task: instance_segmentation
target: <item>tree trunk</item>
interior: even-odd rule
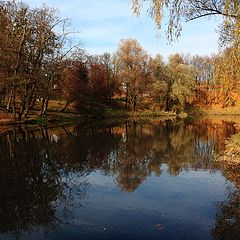
[[[16,89],[14,89],[13,94],[12,103],[13,101],[13,110],[14,118],[16,118]]]
[[[45,103],[43,107],[43,110],[42,115],[46,115],[47,113],[48,105],[49,101],[48,97],[45,101]]]
[[[45,97],[42,101],[41,108],[39,114],[39,115],[43,115],[43,113],[45,102]]]
[[[166,102],[166,106],[165,111],[169,111],[170,110],[169,105],[169,97],[167,97]]]
[[[4,100],[6,96],[6,88],[3,88],[1,92],[0,101],[0,107],[2,105]]]
[[[12,89],[8,98],[8,99],[7,108],[6,106],[7,111],[10,111],[12,101],[13,95],[13,91]]]
[[[125,107],[127,110],[128,106],[128,94],[126,92],[125,103]]]
[[[64,112],[70,103],[70,101],[68,99],[64,107],[60,112]]]
[[[27,116],[31,107],[32,107],[33,100],[34,96],[35,88],[35,83],[34,83],[31,88],[30,90],[31,90],[29,98],[27,100],[25,109],[24,113],[26,118],[27,118]]]
[[[134,97],[133,102],[133,112],[137,111],[136,110],[136,107],[137,101],[136,97]]]
[[[128,106],[128,87],[126,87],[126,91],[125,102],[125,107],[127,110]]]

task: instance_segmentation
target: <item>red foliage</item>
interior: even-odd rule
[[[69,63],[68,62],[68,66],[64,71],[62,75],[62,79],[60,87],[62,95],[66,99],[70,102],[77,101],[84,101],[84,100],[87,95],[88,76],[88,72],[86,66],[83,62],[75,62],[77,61]]]
[[[107,100],[109,94],[108,91],[108,73],[106,68],[105,65],[104,65],[100,63],[90,63],[89,68],[88,76],[89,82],[89,93],[92,100],[94,100],[104,102]]]

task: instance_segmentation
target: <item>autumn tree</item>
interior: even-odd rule
[[[196,86],[195,93],[195,102],[198,103],[207,104],[214,100],[215,96],[213,93],[215,93],[215,87],[216,87],[213,80],[214,66],[214,61],[215,57],[214,55],[210,56],[203,56],[197,55],[193,56],[187,55],[184,58],[185,63],[194,67],[196,76],[195,77],[195,82]]]
[[[101,106],[101,108],[111,103],[111,100],[114,93],[116,84],[116,80],[112,62],[112,58],[110,54],[105,53],[104,55],[96,55],[92,56],[87,54],[83,51],[76,51],[64,64],[63,68],[64,70],[61,75],[61,78],[59,86],[61,91],[61,97],[66,100],[66,104],[62,111],[64,111],[71,102],[76,102],[78,110],[82,110],[90,108],[97,108]]]
[[[1,28],[0,35],[0,105],[2,105],[4,100],[5,100],[7,92],[7,82],[6,80],[7,76],[6,67],[6,63],[8,56],[6,53],[7,49],[6,46],[7,48],[8,36],[7,38],[8,33],[8,29],[7,27],[9,23],[9,19],[6,12],[4,8],[0,6],[0,30]]]
[[[178,54],[174,54],[169,57],[169,62],[167,66],[168,72],[168,89],[166,101],[166,110],[174,109],[177,111],[182,111],[185,109],[186,103],[188,103],[191,97],[193,96],[195,88],[195,72],[193,67],[187,64],[185,64],[183,58]]]
[[[20,104],[19,116],[19,120],[21,120],[23,114],[27,115],[30,109],[35,98],[40,92],[40,88],[45,88],[45,92],[54,87],[49,82],[51,79],[49,69],[49,65],[52,60],[51,55],[54,54],[59,47],[59,39],[54,31],[54,27],[60,23],[60,19],[56,16],[55,11],[46,7],[38,9],[30,10],[32,16],[30,20],[30,29],[31,29],[29,38],[27,40],[26,45],[27,51],[26,51],[28,79],[24,82],[24,86],[19,87],[19,93],[21,101]],[[42,114],[46,111],[43,106]],[[44,101],[49,100],[44,98]]]
[[[64,107],[61,111],[64,111],[68,106],[70,104],[75,101],[76,101],[80,104],[84,104],[86,101],[86,97],[88,94],[88,72],[86,64],[82,61],[78,61],[74,60],[76,61],[70,61],[66,62],[67,68],[66,66],[63,72],[62,71],[60,85],[59,87],[61,92],[61,96],[66,100],[66,103]]]
[[[155,22],[158,29],[160,29],[165,12],[169,12],[168,27],[167,35],[171,42],[174,38],[179,38],[182,28],[182,21],[190,21],[201,18],[212,16],[222,16],[223,20],[221,27],[226,28],[232,33],[239,32],[240,14],[240,1],[214,0],[198,0],[200,1],[190,0],[183,1],[181,0],[153,0],[149,1],[139,0],[132,0],[132,9],[135,14],[139,15],[141,10],[143,6],[147,5],[148,13]]]
[[[114,55],[109,53],[105,53],[99,56],[99,62],[104,65],[107,75],[107,102],[111,103],[112,102],[112,98],[117,91],[118,91],[117,76],[117,66],[116,59]]]
[[[26,68],[26,63],[27,61],[25,52],[26,50],[25,46],[30,35],[30,21],[31,15],[28,6],[22,3],[18,4],[14,2],[13,3],[1,2],[1,6],[2,12],[4,12],[7,19],[6,23],[7,25],[5,29],[6,31],[0,34],[4,39],[5,45],[1,46],[2,52],[3,52],[10,57],[5,58],[4,65],[6,76],[7,93],[8,97],[7,100],[7,105],[6,107],[8,111],[12,107],[14,115],[16,114],[16,97],[18,86],[23,84],[23,79],[27,79],[28,75],[26,71],[22,71]]]
[[[107,104],[111,104],[113,95],[117,90],[118,87],[117,78],[116,61],[114,56],[109,53],[105,53],[101,55],[97,55],[89,56],[88,59],[88,63],[89,79],[91,79],[92,80],[88,83],[93,86],[91,91],[93,95],[97,95],[99,96],[95,98],[97,102],[98,100],[103,103],[103,102]]]
[[[157,54],[154,58],[150,60],[150,65],[152,82],[152,87],[154,100],[158,103],[159,107],[159,110],[161,110],[164,105],[167,96],[168,90],[168,79],[167,68],[161,56],[162,55]]]
[[[237,94],[239,94],[240,88],[240,57],[239,52],[240,54],[240,49],[234,49],[230,48],[223,51],[217,58],[216,56],[214,67],[214,80],[215,84],[219,86],[218,91],[219,100],[223,103],[222,106],[224,107],[233,106],[236,104],[237,98]]]
[[[225,61],[222,68],[220,64],[217,68],[218,73],[214,75],[222,78],[217,81],[222,81],[224,76],[226,81],[225,86],[225,91],[223,88],[224,95],[231,95],[232,87],[231,88],[232,77],[230,75],[234,72],[235,77],[239,68],[238,57],[239,59],[240,39],[240,1],[214,0],[201,0],[197,1],[193,0],[188,0],[184,1],[180,0],[153,0],[149,1],[139,0],[132,0],[132,7],[133,11],[136,15],[140,14],[141,9],[146,7],[150,16],[155,22],[159,30],[162,24],[162,20],[166,12],[169,13],[167,34],[170,42],[179,37],[181,33],[183,21],[192,21],[200,18],[204,18],[214,16],[219,16],[222,20],[218,29],[220,36],[220,45],[223,49],[222,52],[224,52],[226,48],[231,50],[231,54],[229,53],[227,58],[225,57]],[[226,100],[226,106],[234,104],[233,101],[226,97],[224,101]],[[232,62],[231,66],[226,66],[226,62]],[[227,77],[229,73],[229,77]]]
[[[131,108],[132,112],[136,110],[136,106],[140,96],[146,91],[149,85],[149,79],[150,74],[148,70],[148,64],[149,58],[146,52],[136,40],[132,39],[125,39],[120,42],[118,49],[116,53],[117,58],[118,68],[119,79],[126,94],[126,108]]]
[[[54,91],[56,85],[59,78],[58,74],[60,63],[72,48],[66,48],[66,20],[60,19],[55,10],[44,6],[40,8],[31,8],[27,5],[21,2],[14,2],[2,1],[0,4],[0,13],[2,17],[0,24],[6,26],[0,29],[0,39],[1,43],[0,50],[1,56],[7,57],[1,58],[1,72],[5,74],[1,79],[1,101],[5,106],[7,110],[13,112],[14,116],[18,115],[18,120],[22,120],[23,116],[27,117],[29,110],[36,105],[36,99],[42,99],[40,114],[45,114],[48,107],[48,101]]]
[[[107,101],[108,97],[108,73],[106,68],[105,65],[99,63],[95,63],[93,62],[89,64],[88,74],[89,80],[89,92],[91,101],[100,102],[104,103],[105,102]]]

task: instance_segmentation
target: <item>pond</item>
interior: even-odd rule
[[[25,240],[36,239],[66,240],[83,239],[207,239],[238,239],[240,230],[240,201],[238,169],[226,169],[221,163],[214,161],[224,149],[226,139],[238,132],[234,121],[217,119],[183,120],[154,118],[123,121],[115,123],[94,123],[71,125],[64,125],[56,127],[39,126],[35,127],[22,127],[14,126],[8,129],[0,129],[0,240],[17,239]]]

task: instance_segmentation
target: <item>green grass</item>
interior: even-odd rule
[[[126,117],[126,118],[133,117],[149,117],[154,116],[152,117],[161,116],[176,116],[176,113],[172,112],[158,111],[152,111],[148,110],[142,111],[132,112],[125,110],[114,110],[110,108],[105,111],[105,118],[109,118]]]
[[[46,121],[46,119],[44,117],[38,116],[37,117],[28,119],[23,122],[27,124],[32,124],[41,125],[45,123]]]

